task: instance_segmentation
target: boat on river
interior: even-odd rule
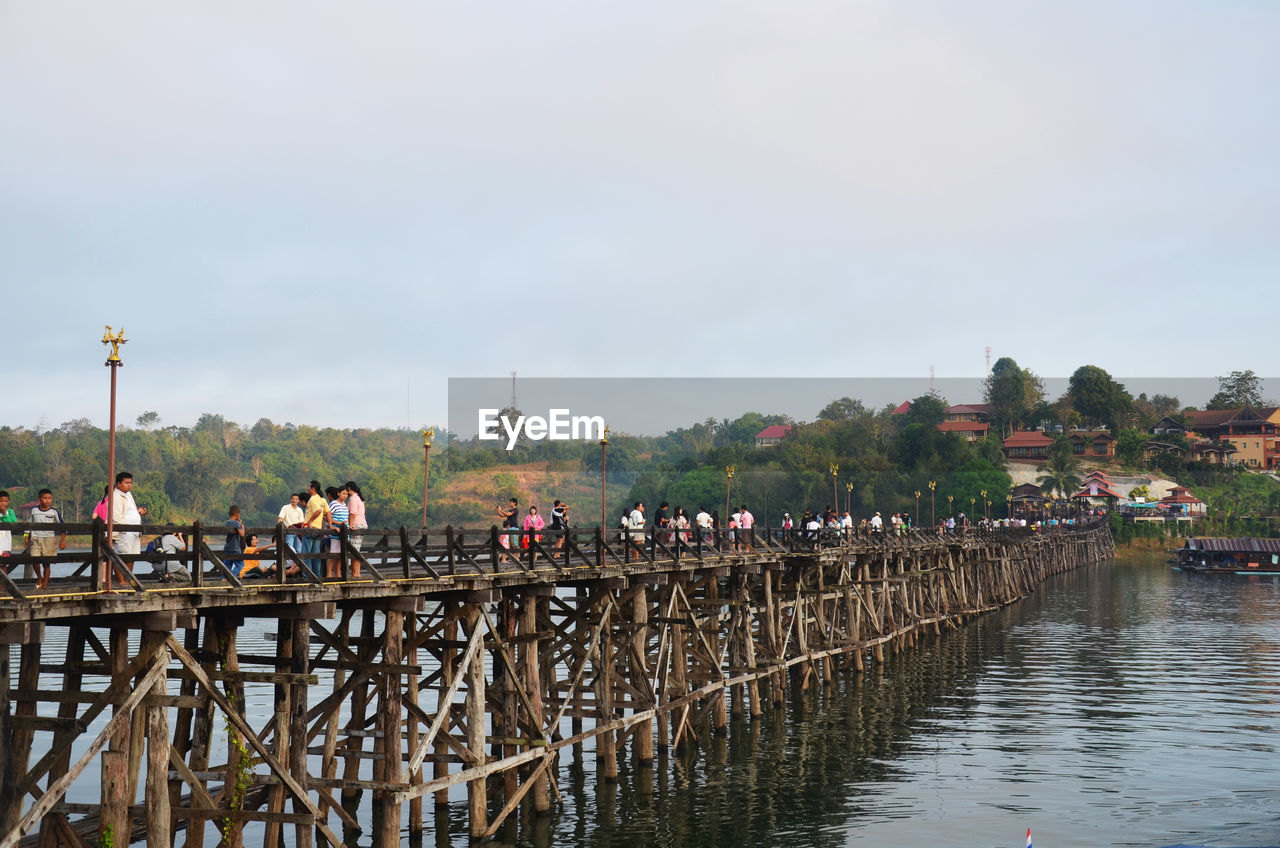
[[[1173,569],[1192,572],[1252,575],[1258,574],[1280,575],[1280,538],[1210,538],[1192,537],[1187,539],[1183,547],[1171,551]]]

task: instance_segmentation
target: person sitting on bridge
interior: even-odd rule
[[[243,552],[246,557],[242,562],[238,575],[242,580],[254,578],[264,578],[277,572],[273,564],[270,568],[263,567],[261,560],[256,558],[250,559],[249,555],[258,554],[274,547],[274,543],[262,546],[257,545],[259,540],[257,534],[250,534],[246,540],[246,545]]]

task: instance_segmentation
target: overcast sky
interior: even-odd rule
[[[1280,207],[1279,4],[1272,2],[984,2],[290,3],[0,3],[0,269],[5,285],[3,424],[52,427],[75,417],[107,424],[103,326],[125,327],[119,421],[155,409],[165,425],[190,425],[205,410],[251,425],[257,418],[344,427],[444,423],[448,377],[732,376],[915,377],[981,377],[986,345],[1049,378],[1094,363],[1117,375],[1212,376],[1243,368],[1274,376]]]

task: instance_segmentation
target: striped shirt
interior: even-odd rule
[[[62,523],[62,518],[60,513],[56,508],[52,508],[45,510],[37,506],[31,509],[30,514],[30,521],[33,523]],[[30,538],[53,538],[56,532],[52,530],[34,530],[30,532]]]
[[[335,527],[341,525],[346,525],[349,520],[349,511],[347,506],[339,500],[335,499],[334,501],[330,502],[329,507],[332,523]]]

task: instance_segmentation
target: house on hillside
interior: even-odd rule
[[[992,409],[991,404],[961,404],[948,407],[945,411],[945,422],[988,422]]]
[[[1188,460],[1194,462],[1204,462],[1212,464],[1229,464],[1234,461],[1236,450],[1234,445],[1229,443],[1219,443],[1207,441],[1196,441],[1190,446]]]
[[[1145,460],[1150,460],[1156,457],[1164,454],[1171,453],[1181,458],[1185,456],[1186,450],[1182,447],[1174,443],[1155,440],[1150,440],[1145,443],[1143,456]]]
[[[1223,444],[1230,444],[1235,448],[1236,460],[1254,468],[1274,470],[1280,465],[1280,439],[1277,435],[1277,427],[1280,423],[1280,407],[1255,408],[1244,407],[1239,409],[1194,411],[1186,413],[1192,423],[1194,431],[1209,440]]]
[[[1072,431],[1068,436],[1075,456],[1109,463],[1115,460],[1115,438],[1106,430],[1100,431]]]
[[[985,437],[989,431],[989,415],[991,408],[989,404],[962,404],[950,406],[946,409],[943,422],[938,424],[938,430],[945,433],[950,432],[958,433],[970,443],[978,441]]]
[[[757,433],[755,437],[755,444],[757,448],[777,446],[786,437],[791,434],[794,428],[790,425],[772,425]]]
[[[969,421],[949,420],[937,424],[938,430],[944,433],[951,432],[957,433],[963,437],[970,443],[978,441],[985,437],[989,431],[990,425],[984,421]]]
[[[1017,431],[1011,436],[1003,440],[1003,450],[1007,459],[1011,461],[1041,464],[1048,460],[1048,451],[1052,441],[1043,431]]]
[[[1174,419],[1166,416],[1160,419],[1152,428],[1151,432],[1158,435],[1171,434],[1180,434],[1184,435],[1188,432],[1186,427]]]

